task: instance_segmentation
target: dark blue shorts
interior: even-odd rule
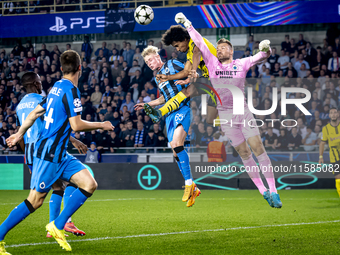
[[[168,116],[166,118],[167,134],[168,140],[170,143],[173,139],[174,132],[176,128],[180,125],[182,125],[187,134],[190,126],[190,108],[187,106],[183,106],[178,110],[174,112],[173,112]]]
[[[60,163],[54,163],[34,157],[33,160],[33,167],[31,179],[31,184],[30,188],[42,193],[49,192],[52,186],[57,180],[57,179],[61,179],[65,181],[70,181],[71,177],[78,172],[87,168],[80,161],[73,156],[68,153],[67,152],[65,156]]]

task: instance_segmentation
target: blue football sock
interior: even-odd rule
[[[176,161],[177,164],[183,177],[184,177],[184,172],[183,172],[181,167],[180,160],[178,157],[175,157]]]
[[[80,188],[78,188],[73,192],[66,205],[61,213],[55,220],[55,225],[59,230],[63,229],[69,217],[71,217],[84,203],[92,194]]]
[[[180,160],[181,170],[182,170],[184,179],[187,180],[192,179],[191,170],[189,162],[189,158],[188,154],[184,148],[184,146],[180,146],[175,148],[174,149],[174,150]]]
[[[0,226],[0,241],[4,240],[6,234],[14,227],[19,223],[25,219],[29,214],[34,212],[35,210],[32,206],[30,202],[26,200],[20,204],[12,210],[12,211],[7,218]]]
[[[69,199],[72,194],[77,188],[77,186],[71,183],[69,184],[68,184],[65,190],[63,200],[64,198],[64,209],[66,205],[67,204]]]
[[[53,192],[50,199],[49,204],[49,210],[50,222],[54,221],[59,215],[60,214],[61,206],[62,199],[63,195],[64,192],[61,190],[56,190],[58,191],[53,191]]]

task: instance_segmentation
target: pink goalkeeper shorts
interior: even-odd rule
[[[232,146],[236,147],[242,143],[249,138],[260,134],[258,127],[252,113],[250,112],[248,108],[245,108],[244,115],[233,115],[232,110],[223,111],[219,110],[219,116],[221,128],[222,130],[228,138]]]

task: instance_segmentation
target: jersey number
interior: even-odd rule
[[[54,122],[53,117],[52,119],[52,115],[54,110],[53,108],[50,108],[51,104],[53,100],[53,98],[51,98],[48,103],[47,108],[47,112],[48,112],[47,116],[45,113],[44,120],[46,122],[45,127],[45,129],[48,129],[50,124]]]

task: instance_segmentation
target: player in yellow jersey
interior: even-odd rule
[[[338,110],[335,108],[331,108],[329,112],[330,121],[327,125],[323,127],[322,132],[322,136],[320,145],[319,150],[319,164],[324,163],[323,155],[324,151],[324,146],[328,141],[329,148],[329,152],[330,160],[332,167],[333,173],[335,178],[336,188],[340,198],[340,124],[338,118]]]
[[[187,30],[180,25],[172,26],[165,32],[162,38],[162,42],[166,45],[171,45],[181,52],[187,52],[187,61],[185,64],[184,70],[174,75],[159,74],[155,77],[159,82],[163,82],[177,80],[176,85],[182,85],[190,83],[190,77],[193,77],[192,70],[197,70],[198,67],[202,77],[209,78],[209,73],[199,49],[191,39]],[[182,101],[191,96],[197,96],[199,91],[196,90],[193,86],[189,86],[186,90],[185,88],[170,100],[162,107],[158,110],[155,110],[147,104],[143,105],[147,114],[151,117],[154,122],[156,122],[163,116],[169,112],[176,110]],[[217,110],[214,103],[209,99],[207,111],[207,122],[212,124],[217,115]],[[203,38],[211,53],[216,56],[216,49],[207,39]]]

